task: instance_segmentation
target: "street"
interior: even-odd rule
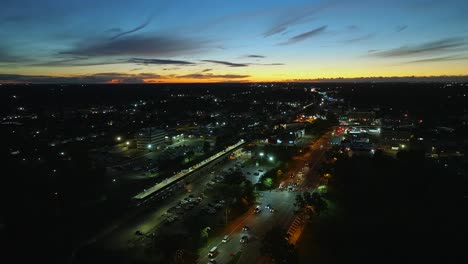
[[[209,239],[210,243],[201,251],[198,263],[209,263],[208,253],[211,248],[217,246],[219,252],[215,257],[217,263],[227,263],[231,259],[233,254],[241,251],[241,255],[238,263],[261,263],[262,257],[259,250],[262,236],[273,226],[278,225],[287,230],[294,218],[294,203],[297,192],[291,191],[280,191],[277,189],[273,191],[263,191],[257,203],[263,209],[259,214],[255,213],[253,208],[243,215],[229,224],[221,235]],[[322,159],[325,152],[329,147],[328,140],[331,134],[329,132],[314,143],[310,145],[310,150],[294,158],[295,162],[291,168],[291,173],[296,174],[304,168],[307,162],[310,174],[304,174],[297,187],[299,191],[304,187],[314,186],[317,182],[318,178],[313,169]],[[285,176],[284,183],[297,182],[297,176],[293,177]],[[247,235],[249,239],[248,243],[241,244],[240,240],[243,235]],[[272,213],[264,207],[269,204],[276,210]],[[222,242],[224,235],[228,235],[230,239],[225,243]],[[248,226],[250,230],[246,232],[242,230],[244,226]]]

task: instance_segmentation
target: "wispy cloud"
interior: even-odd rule
[[[119,33],[109,39],[114,40],[125,35],[133,33],[138,31],[146,27],[151,21],[152,17],[149,17],[144,23],[130,30]]]
[[[9,47],[8,48],[0,46],[0,64],[3,63],[13,63],[29,61],[30,60],[26,58],[18,55],[13,54]]]
[[[202,72],[209,72],[213,70],[211,69],[206,69],[202,70]]]
[[[344,43],[348,43],[349,44],[359,42],[373,38],[375,35],[374,33],[371,33],[364,35],[354,38],[348,39],[343,41]]]
[[[323,10],[335,4],[336,1],[329,1],[325,3],[317,5],[288,9],[284,10],[278,18],[279,23],[275,24],[262,34],[264,37],[268,37],[277,34],[286,32],[289,28],[295,25],[301,24],[313,20],[313,16]]]
[[[408,26],[406,25],[398,25],[397,27],[396,25],[395,31],[397,32],[401,32],[408,28]]]
[[[250,75],[246,75],[228,74],[213,74],[207,73],[209,74],[193,73],[195,74],[180,75],[175,78],[180,78],[199,79],[241,79],[250,77]]]
[[[106,73],[100,73],[85,75],[61,76],[39,75],[4,74],[0,74],[0,83],[36,83],[40,84],[45,83],[54,83],[56,84],[71,83],[69,84],[78,83],[141,83],[165,80],[193,79],[202,80],[216,80],[225,81],[243,79],[250,77],[250,75],[232,74],[195,73],[180,75],[173,74],[161,75],[153,73],[137,73],[139,74],[123,73],[110,72]]]
[[[326,30],[327,26],[325,25],[314,29],[295,36],[290,38],[288,41],[279,44],[282,45],[287,45],[303,41],[310,38],[321,34]]]
[[[196,64],[188,61],[177,60],[163,59],[154,59],[136,58],[132,58],[127,61],[127,62],[139,64],[144,65],[194,65]]]
[[[410,46],[404,46],[397,48],[389,50],[379,52],[375,52],[371,55],[381,57],[401,57],[417,55],[435,54],[443,52],[450,52],[460,50],[460,49],[464,50],[468,49],[466,40],[463,38],[456,37],[452,38],[448,38],[424,43]]]
[[[252,55],[248,55],[245,57],[250,58],[266,58],[266,56],[261,55],[257,55],[253,54]]]
[[[121,28],[117,27],[112,27],[114,28],[111,28],[105,31],[105,32],[110,33],[118,33],[122,31]]]
[[[231,67],[246,67],[250,64],[242,63],[235,63],[226,61],[214,60],[201,60],[204,62],[208,62],[212,63],[219,64]]]
[[[251,63],[248,65],[252,65],[267,66],[282,66],[286,64],[283,63]]]
[[[156,79],[161,77],[160,75],[156,74],[149,73],[133,74],[115,73],[111,72],[112,73],[99,73],[88,75],[62,76],[34,75],[3,74],[0,74],[0,83],[10,82],[31,83],[106,83],[111,82],[134,83],[140,83],[144,82],[144,79]]]
[[[46,61],[30,64],[27,66],[36,66],[57,67],[61,67],[68,66],[66,67],[87,66],[95,66],[99,65],[118,64],[123,62],[121,60],[109,59],[92,58],[79,56],[71,56],[73,57],[63,59],[48,61]]]
[[[277,66],[286,65],[283,63],[235,63],[226,61],[214,60],[202,60],[203,62],[207,62],[224,65],[230,67],[247,67],[252,65],[261,66]]]
[[[111,40],[105,39],[85,40],[78,43],[72,48],[68,50],[60,52],[61,55],[88,56],[155,56],[162,57],[175,56],[184,54],[197,52],[207,47],[207,42],[191,39],[185,39],[169,36],[158,36],[136,35],[131,35]]]
[[[447,56],[437,57],[425,59],[416,60],[405,62],[410,64],[415,63],[421,63],[434,62],[451,61],[464,60],[468,60],[468,55],[450,55],[452,56]]]

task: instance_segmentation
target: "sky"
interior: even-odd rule
[[[328,78],[351,78],[364,77],[468,75],[468,0],[332,0],[328,1],[308,0],[224,0],[114,0],[110,1],[88,0],[1,0],[0,8],[0,83],[81,83],[240,82],[301,81]]]

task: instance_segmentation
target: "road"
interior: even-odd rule
[[[282,226],[286,231],[295,218],[294,209],[294,203],[297,192],[291,191],[284,191],[274,190],[261,192],[261,198],[257,201],[262,210],[260,213],[256,214],[253,208],[245,214],[232,222],[225,228],[225,232],[218,236],[209,239],[210,243],[200,252],[200,257],[197,263],[209,263],[208,252],[214,246],[218,246],[218,253],[215,258],[218,263],[227,263],[233,257],[230,255],[241,251],[241,255],[238,263],[261,263],[263,260],[259,252],[261,239],[266,232],[273,226],[278,225]],[[284,183],[298,182],[298,188],[299,189],[309,186],[315,186],[318,182],[318,178],[314,170],[315,166],[321,162],[325,152],[329,147],[329,139],[332,133],[328,133],[309,146],[309,150],[304,152],[304,154],[296,156],[290,170],[293,174],[297,174],[301,171],[307,171],[304,167],[309,167],[309,174],[304,173],[304,177],[298,180],[298,175],[292,178],[285,174]],[[249,242],[241,245],[240,240],[243,235],[249,236]],[[272,214],[265,207],[269,203],[275,210]],[[230,240],[224,244],[222,241],[224,235],[228,235]],[[242,230],[244,226],[249,226],[251,231],[245,232]]]
[[[173,195],[164,200],[151,202],[147,204],[142,212],[117,226],[113,226],[113,230],[103,235],[96,238],[92,241],[93,247],[110,249],[115,250],[125,250],[129,248],[139,246],[149,241],[148,236],[152,234],[155,230],[161,226],[165,220],[167,211],[172,208],[178,205],[178,202],[189,195],[183,190],[175,190]],[[227,171],[229,168],[234,167],[235,161],[229,160],[215,168],[205,167],[200,171],[198,175],[190,176],[190,183],[193,193],[199,193],[204,192],[207,183],[214,178],[210,175],[210,171],[215,171],[215,175],[222,171]],[[184,212],[190,214],[195,212],[209,202],[209,199],[206,199],[189,212]],[[136,235],[136,231],[143,232],[143,236]],[[179,219],[184,216],[182,215]]]
[[[116,250],[126,249],[144,243],[144,239],[150,234],[154,232],[166,219],[165,214],[171,208],[177,206],[179,201],[189,195],[183,190],[174,190],[172,195],[168,195],[167,199],[160,201],[153,201],[154,196],[148,199],[148,203],[139,207],[137,211],[133,210],[127,215],[122,218],[117,220],[103,230],[74,249],[71,256],[72,261],[77,253],[84,251],[89,247],[106,248]],[[191,170],[191,175],[186,179],[190,180],[190,185],[193,192],[200,193],[204,191],[207,184],[213,177],[207,177],[214,163],[206,162]],[[220,157],[243,144],[238,144],[211,157],[211,161]],[[228,161],[215,170],[226,170],[234,165],[234,161]],[[163,194],[167,193],[167,189],[171,189],[179,184],[175,184],[161,191]],[[140,231],[145,235],[141,236],[136,236],[136,231]],[[201,203],[199,207],[204,206]]]

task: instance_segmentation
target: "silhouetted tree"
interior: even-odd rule
[[[287,233],[284,229],[279,226],[275,226],[270,230],[266,233],[261,242],[260,252],[265,256],[271,257],[275,262],[280,263],[298,263],[297,254],[295,250],[293,245],[288,242],[289,237]]]
[[[203,144],[203,151],[204,153],[208,153],[210,150],[210,146],[209,142],[205,141]]]

